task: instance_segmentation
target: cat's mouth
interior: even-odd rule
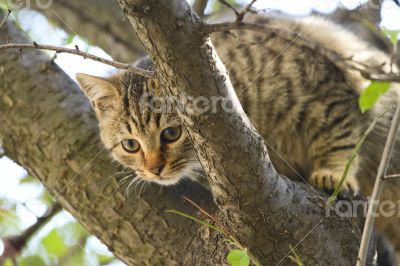
[[[175,174],[167,174],[169,173],[164,174],[156,175],[152,173],[148,172],[137,172],[138,176],[142,179],[149,182],[153,182],[160,185],[167,186],[175,185],[176,184],[181,180],[182,176],[183,175]]]

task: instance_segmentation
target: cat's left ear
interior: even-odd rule
[[[121,97],[117,82],[116,83],[117,76],[108,78],[110,79],[105,79],[98,77],[80,73],[77,73],[76,77],[81,89],[84,93],[89,99],[94,109],[98,115],[102,115],[108,111],[114,110],[115,106],[118,106],[118,101]]]

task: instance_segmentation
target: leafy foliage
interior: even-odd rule
[[[374,106],[374,105],[378,100],[380,96],[388,91],[390,87],[390,83],[388,82],[380,82],[374,81],[365,89],[363,91],[359,99],[359,106],[361,110],[363,113],[365,112]]]
[[[25,257],[20,260],[18,265],[21,266],[33,266],[46,265],[46,264],[43,259],[39,256],[29,256]]]
[[[393,44],[396,45],[398,40],[398,36],[400,35],[400,30],[390,30],[384,27],[383,26],[382,30],[385,35],[387,35]]]
[[[18,265],[27,266],[58,265],[86,265],[90,266],[105,265],[122,265],[105,247],[100,245],[98,241],[86,241],[91,238],[95,239],[77,222],[69,215],[65,212],[61,212],[52,219],[42,228],[38,230],[28,242],[27,246],[17,258]],[[43,214],[41,210],[45,210],[54,203],[54,199],[46,191],[37,179],[28,175],[18,177],[12,177],[19,180],[15,183],[18,185],[16,194],[20,191],[35,191],[30,199],[20,201],[17,194],[13,199],[2,195],[0,198],[0,238],[19,234],[35,222],[35,216],[40,216]],[[4,261],[4,266],[13,266],[11,258]],[[7,176],[0,178],[0,185],[7,180]]]
[[[250,259],[247,253],[248,252],[246,252],[242,250],[231,250],[228,255],[227,258],[229,263],[233,266],[248,266],[250,263]]]
[[[67,251],[67,247],[64,242],[64,240],[59,234],[57,229],[56,228],[52,230],[51,230],[49,234],[45,237],[42,239],[42,243],[46,249],[48,253],[54,255],[58,257],[65,255],[66,251]]]

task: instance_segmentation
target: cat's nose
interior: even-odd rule
[[[155,152],[150,152],[145,155],[145,160],[144,165],[147,170],[152,173],[159,176],[164,168],[165,164],[161,157],[159,153]]]
[[[159,165],[151,169],[149,169],[150,172],[156,175],[160,175],[162,171],[163,170],[165,165],[164,164],[160,164],[162,165]]]

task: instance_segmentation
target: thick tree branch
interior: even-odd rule
[[[38,44],[34,42],[33,44],[22,44],[12,43],[4,44],[0,45],[0,50],[5,49],[19,49],[20,54],[23,49],[35,49],[56,51],[58,53],[67,53],[77,55],[82,57],[88,59],[95,61],[115,67],[121,69],[127,70],[142,76],[149,77],[153,75],[152,71],[141,69],[130,64],[126,64],[96,56],[86,52],[80,50],[78,46],[74,49],[56,46],[50,45],[44,45]]]
[[[214,198],[219,208],[221,217],[237,239],[265,264],[275,264],[286,259],[289,246],[295,244],[305,263],[310,265],[317,264],[327,265],[333,261],[338,264],[349,265],[355,263],[360,231],[359,224],[351,225],[350,221],[334,216],[325,219],[323,207],[324,200],[314,197],[311,191],[278,175],[270,162],[263,140],[248,120],[239,103],[224,67],[215,52],[209,39],[199,33],[204,31],[204,26],[200,20],[191,10],[186,1],[126,0],[118,0],[156,66],[156,76],[168,89],[168,94],[180,99],[181,95],[190,95],[194,97],[222,97],[233,105],[232,112],[223,112],[221,105],[216,112],[210,112],[202,115],[190,113],[185,110],[178,111],[185,124],[204,169],[208,175]],[[336,228],[342,228],[342,232],[338,233]]]
[[[384,70],[385,65],[381,65],[371,66],[355,61],[351,58],[344,58],[342,57],[334,51],[326,48],[304,37],[300,34],[295,32],[291,32],[281,29],[274,28],[258,24],[239,21],[222,23],[212,24],[206,24],[203,29],[204,34],[210,34],[214,32],[237,30],[247,30],[263,32],[270,32],[275,34],[275,35],[287,40],[295,40],[296,44],[302,46],[309,48],[318,53],[326,57],[340,67],[357,71],[365,78],[374,81],[379,81],[400,82],[400,72],[388,72]],[[390,69],[394,69],[391,66]]]
[[[187,195],[209,210],[214,208],[209,193],[196,184],[161,189],[157,186],[151,186],[140,196],[133,194],[128,199],[124,197],[125,187],[120,187],[115,173],[121,171],[106,154],[98,137],[97,123],[88,112],[81,112],[90,106],[75,83],[53,63],[49,57],[37,50],[25,50],[24,60],[20,61],[16,53],[9,51],[1,51],[0,57],[0,142],[7,156],[22,166],[33,175],[39,178],[49,191],[65,209],[71,213],[87,230],[101,239],[118,258],[130,265],[186,265],[182,254],[191,254],[194,261],[198,256],[206,260],[212,252],[207,250],[214,250],[216,258],[224,259],[226,250],[223,244],[219,244],[215,233],[207,231],[195,224],[172,215],[165,214],[165,210],[174,208],[186,213],[193,214],[193,208],[182,201],[182,195]],[[27,37],[9,20],[0,31],[0,42],[27,43]],[[5,16],[0,13],[0,20]]]

